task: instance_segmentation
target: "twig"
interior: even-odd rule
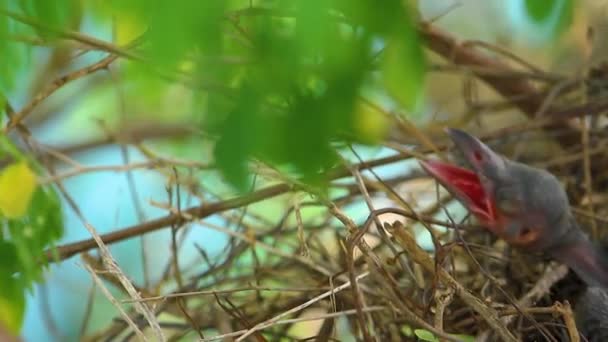
[[[121,301],[124,303],[130,303],[136,301],[144,302],[149,301],[157,301],[166,300],[172,298],[176,298],[194,296],[216,295],[221,294],[225,294],[248,291],[254,291],[299,292],[317,292],[322,290],[331,289],[327,287],[297,287],[289,288],[256,286],[250,286],[246,287],[242,287],[233,289],[217,290],[196,291],[175,293],[166,295],[149,297],[138,299],[126,299]]]
[[[291,319],[279,320],[273,323],[272,326],[277,325],[288,324],[316,320],[346,316],[356,314],[356,310],[351,309],[338,312],[329,313],[312,317],[299,318],[295,319]],[[237,331],[211,337],[198,341],[201,342],[208,342],[226,338],[231,337],[242,335],[248,331],[247,329]],[[381,306],[373,306],[362,309],[366,312],[374,312],[386,310],[388,308]]]
[[[72,72],[57,79],[44,89],[38,94],[9,120],[6,126],[3,130],[4,135],[12,129],[19,125],[39,104],[67,83],[107,68],[119,56],[111,54],[96,63],[93,64]]]
[[[105,286],[103,282],[97,275],[95,271],[89,266],[86,263],[84,266],[86,270],[90,273],[93,280],[96,285],[101,291],[104,295],[113,305],[117,310],[120,315],[136,334],[141,341],[148,341],[147,338],[124,310],[119,302],[115,299],[111,293]]]
[[[452,302],[454,293],[452,288],[448,288],[443,291],[435,291],[435,301],[436,305],[435,310],[435,317],[434,324],[436,329],[440,331],[444,331],[444,326],[443,322],[444,320],[443,315],[444,317],[445,308]]]
[[[591,215],[595,216],[593,189],[593,177],[591,171],[589,131],[589,120],[584,117],[580,119],[581,133],[581,141],[583,160],[584,182],[585,191],[588,202],[587,209]],[[598,239],[598,228],[596,220],[591,220],[591,236]]]
[[[274,324],[282,318],[293,313],[300,311],[312,305],[325,298],[343,290],[351,286],[351,281],[349,281],[333,289],[313,298],[306,302],[291,309],[281,313],[266,321],[258,324],[240,336],[235,342],[239,342],[243,340],[254,333],[267,327]],[[369,275],[369,272],[365,272],[355,277],[355,281],[359,281]]]
[[[578,331],[570,304],[567,301],[561,305],[561,313],[568,331],[571,342],[580,342],[579,332]]]
[[[86,35],[76,31],[60,30],[20,14],[1,8],[0,9],[0,14],[4,15],[22,23],[36,28],[41,29],[59,34],[62,38],[70,39],[91,47],[104,51],[105,51],[117,56],[124,57],[136,60],[142,60],[141,57],[132,52],[108,42]],[[135,45],[140,39],[136,39],[129,45]]]
[[[438,276],[439,280],[453,288],[456,295],[475,311],[480,314],[481,318],[486,321],[491,328],[496,331],[501,338],[505,341],[511,341],[513,342],[518,341],[500,320],[495,310],[489,307],[476,297],[471,294],[466,288],[449,275],[450,274],[442,268],[435,269],[434,263],[430,257],[417,245],[415,241],[403,227],[400,222],[395,222],[392,231],[394,235],[397,239],[408,252],[411,257],[427,271]]]

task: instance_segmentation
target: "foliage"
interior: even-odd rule
[[[569,25],[572,20],[573,12],[573,4],[572,0],[525,0],[525,8],[528,15],[533,21],[539,24],[549,24],[551,27],[551,31],[555,37],[562,33]]]
[[[18,332],[23,318],[25,303],[25,291],[31,288],[33,282],[41,280],[45,256],[45,249],[60,237],[63,229],[61,212],[58,197],[52,188],[39,186],[34,173],[29,166],[25,158],[7,139],[3,138],[0,144],[0,158],[4,160],[14,160],[0,172],[0,217],[4,225],[0,231],[0,322],[13,332]]]
[[[130,76],[144,93],[163,91],[163,87],[150,88],[150,84],[158,84],[159,72],[185,76],[189,85],[200,90],[197,96],[205,98],[195,110],[200,113],[203,128],[217,136],[216,161],[228,181],[242,190],[247,188],[247,162],[251,156],[276,165],[288,166],[307,181],[322,181],[321,172],[339,161],[332,148],[334,141],[375,142],[382,136],[377,131],[378,124],[367,125],[371,121],[383,121],[382,117],[368,111],[358,111],[362,89],[381,82],[397,103],[411,110],[421,98],[425,64],[411,9],[398,0],[387,1],[381,6],[370,0],[346,1],[255,1],[256,8],[249,8],[250,1],[214,1],[163,2],[113,1],[96,3],[91,10],[98,21],[105,22],[119,13],[118,18],[131,24],[117,27],[143,34],[145,43],[138,46],[137,55],[144,61],[126,66]],[[49,10],[45,1],[25,1],[22,6],[23,12],[40,24],[33,28],[41,38],[51,39],[70,27],[65,24],[78,17],[76,2],[66,1],[63,6]],[[3,24],[14,26],[10,33],[32,32],[32,28],[4,17]],[[17,49],[6,47],[15,57],[12,64],[18,64]],[[4,87],[10,86],[13,82],[5,82]],[[129,34],[118,32],[121,37]]]

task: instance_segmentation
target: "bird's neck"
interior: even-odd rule
[[[562,241],[566,242],[552,249],[549,254],[556,260],[568,265],[584,282],[591,286],[598,286],[608,288],[608,254],[603,248],[593,243],[585,233],[579,229],[574,229],[569,231],[571,236],[565,237]]]

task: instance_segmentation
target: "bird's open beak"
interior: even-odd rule
[[[473,169],[471,170],[448,163],[437,161],[420,161],[421,166],[454,196],[484,225],[491,229],[496,226],[497,220],[496,204],[493,195],[495,186],[495,180],[499,179],[504,172],[505,166],[505,160],[476,138],[463,131],[455,129],[447,129],[447,133]]]

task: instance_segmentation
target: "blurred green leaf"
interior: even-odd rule
[[[372,0],[337,0],[338,8],[350,19],[355,23],[364,27],[372,33],[382,34],[380,35],[388,34],[394,30],[394,26],[397,26],[402,18],[404,8],[401,0],[391,0],[379,2]]]
[[[277,165],[289,166],[302,181],[317,184],[323,183],[323,171],[338,162],[337,155],[332,146],[335,141],[369,142],[378,140],[385,131],[380,117],[362,109],[357,103],[361,89],[373,72],[374,47],[379,41],[388,43],[383,64],[384,79],[389,93],[407,108],[412,109],[420,97],[424,75],[424,57],[407,10],[399,1],[389,1],[381,6],[368,0],[326,2],[318,0],[297,2],[295,7],[276,5],[277,13],[291,13],[285,16],[277,16],[260,14],[239,18],[238,22],[251,46],[248,55],[253,63],[241,68],[242,78],[228,78],[238,83],[241,90],[234,98],[235,106],[230,106],[210,93],[208,103],[213,105],[208,122],[220,123],[221,129],[215,131],[219,137],[215,151],[216,160],[227,180],[242,189],[246,183],[248,158],[253,157]],[[243,93],[243,80],[247,80],[249,92]],[[335,13],[336,8],[344,12],[346,20],[340,19],[340,14]],[[362,126],[375,126],[370,130]]]
[[[421,98],[423,89],[426,66],[421,44],[418,36],[411,23],[407,22],[403,22],[403,26],[388,37],[387,45],[384,52],[384,56],[382,68],[384,82],[389,94],[408,110],[413,111]]]
[[[253,154],[256,149],[255,145],[258,137],[261,136],[260,127],[262,123],[259,116],[260,102],[260,97],[254,88],[244,85],[239,95],[239,101],[235,108],[230,112],[227,118],[219,128],[220,132],[220,138],[216,145],[214,152],[215,162],[226,178],[228,182],[235,186],[238,190],[243,191],[247,190],[247,179],[248,171],[247,166],[248,158]]]
[[[23,216],[26,212],[29,206],[33,194],[36,189],[36,176],[25,162],[18,162],[6,166],[0,173],[0,192],[2,195],[0,198],[0,211],[5,217],[12,218],[18,218]]]
[[[538,22],[542,22],[551,16],[556,5],[558,5],[564,1],[561,0],[525,0],[525,7],[528,14],[532,19]]]
[[[37,236],[40,242],[38,246],[32,245],[32,247],[37,247],[38,250],[42,250],[56,242],[62,236],[64,227],[63,222],[63,217],[61,209],[61,202],[55,189],[49,186],[39,187],[33,196],[28,213],[28,222],[32,230],[32,235]]]
[[[6,99],[3,93],[0,90],[0,120],[3,120],[5,115],[6,115]],[[2,84],[0,82],[0,88],[2,88]],[[1,70],[1,65],[0,68]]]
[[[177,2],[157,1],[155,6],[146,6],[149,28],[149,43],[150,48],[149,55],[153,60],[162,65],[173,65],[184,58],[186,53],[196,51],[197,47],[204,52],[212,55],[217,54],[219,47],[219,29],[223,13],[224,1],[218,0],[197,1],[193,0],[186,0]]]
[[[214,155],[216,163],[228,182],[242,190],[248,188],[248,161],[253,158],[291,171],[304,182],[323,183],[323,171],[339,161],[332,145],[340,141],[372,143],[378,141],[387,130],[381,116],[358,105],[361,89],[376,79],[378,47],[386,46],[381,65],[385,89],[405,108],[412,109],[420,97],[424,75],[424,57],[407,8],[401,0],[389,0],[381,4],[372,0],[342,0],[272,1],[256,2],[252,8],[248,0],[186,0],[177,2],[132,0],[110,0],[93,4],[85,4],[75,0],[61,0],[60,5],[40,0],[23,0],[20,4],[21,12],[49,27],[68,30],[73,19],[78,17],[82,6],[93,14],[97,22],[111,23],[120,44],[145,32],[145,39],[134,49],[144,62],[135,59],[124,63],[124,74],[129,86],[124,88],[127,94],[136,94],[151,108],[163,106],[164,96],[178,80],[192,89],[195,106],[192,112],[203,112],[202,119],[192,121],[202,123],[204,129],[217,137]],[[4,16],[0,18],[0,37],[13,29]],[[0,52],[15,53],[0,43]],[[6,68],[11,64],[0,63],[0,68]]]
[[[330,147],[331,138],[336,135],[336,133],[339,128],[340,121],[332,122],[338,115],[333,115],[324,108],[322,99],[304,95],[296,99],[295,103],[289,116],[284,130],[285,134],[284,139],[286,146],[285,151],[289,154],[284,157],[293,163],[297,170],[301,172],[306,181],[317,183],[321,181],[320,172],[334,163],[337,156]]]
[[[26,215],[21,218],[8,220],[8,226],[11,236],[11,240],[15,245],[20,267],[20,271],[24,280],[29,284],[32,282],[41,280],[42,274],[42,266],[40,261],[44,259],[44,253],[46,248],[53,245],[55,241],[60,238],[63,231],[63,225],[60,204],[55,192],[51,189],[38,188],[35,193]]]
[[[17,335],[20,331],[24,316],[25,310],[25,294],[19,281],[9,274],[4,273],[0,273],[0,323],[6,327],[10,333]]]
[[[331,24],[328,11],[330,7],[330,2],[325,0],[309,0],[297,2],[299,7],[295,18],[296,26],[296,41],[299,46],[297,53],[309,58],[318,58],[327,36]]]
[[[27,60],[24,55],[25,50],[9,38],[16,34],[16,24],[4,15],[0,15],[0,56],[2,56],[0,59],[0,91],[4,92],[11,90],[16,81],[15,78],[19,69],[23,66],[25,61]],[[0,8],[8,8],[8,1],[4,0],[0,0]]]
[[[19,269],[18,265],[17,254],[14,244],[4,240],[0,236],[0,274],[5,275],[12,275],[16,273]]]
[[[525,0],[525,8],[530,18],[538,24],[550,25],[552,34],[555,37],[559,36],[571,23],[573,17],[574,5],[572,0]]]
[[[0,141],[0,157],[8,156],[16,161],[0,170],[0,191],[3,195],[0,207],[2,224],[5,229],[0,229],[0,320],[13,331],[18,331],[23,316],[25,292],[32,287],[33,283],[42,280],[44,263],[46,259],[45,250],[53,245],[62,236],[63,226],[61,208],[59,199],[53,188],[38,185],[33,168],[27,163],[24,155],[9,141],[7,137],[2,137]]]
[[[74,19],[78,17],[78,8],[79,2],[75,0],[57,0],[53,1],[37,0],[23,0],[18,3],[27,16],[35,19],[38,23],[42,24],[42,27],[34,27],[38,35],[47,39],[51,39],[59,37],[58,33],[55,29],[64,30],[68,30],[73,29]],[[47,29],[52,27],[52,30]]]

